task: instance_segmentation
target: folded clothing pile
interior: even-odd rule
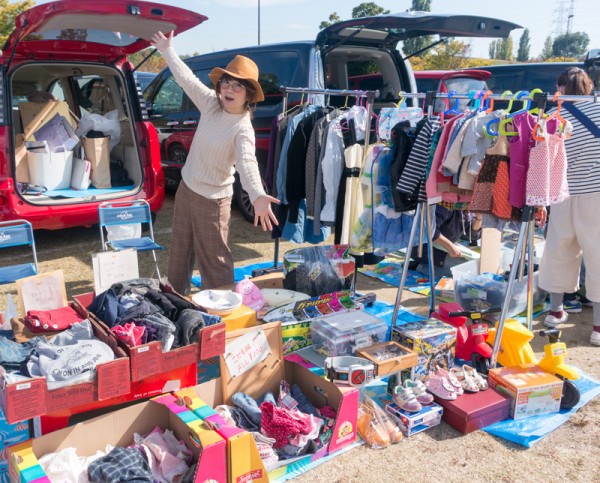
[[[96,296],[87,309],[108,325],[116,336],[132,347],[159,340],[164,351],[198,342],[200,330],[206,326],[222,322],[221,317],[200,311],[192,303],[173,293],[161,290],[157,279],[140,278],[114,284],[106,291]]]

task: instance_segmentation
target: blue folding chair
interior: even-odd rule
[[[153,258],[156,272],[159,279],[161,278],[157,260],[156,251],[165,249],[154,241],[154,236],[151,213],[149,204],[144,200],[137,200],[129,202],[105,202],[99,205],[98,209],[99,217],[101,239],[103,251],[107,251],[109,246],[116,250],[120,250],[132,248],[139,252],[147,251],[151,251]],[[146,222],[149,227],[149,236],[122,239],[109,241],[105,239],[105,227],[135,224],[141,224]]]
[[[27,220],[15,220],[0,222],[0,248],[8,248],[22,246],[30,246],[32,251],[33,263],[27,263],[11,265],[0,267],[0,284],[6,284],[13,283],[22,278],[37,275],[38,271],[38,264],[32,225]]]

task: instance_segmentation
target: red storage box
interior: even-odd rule
[[[501,394],[490,388],[476,393],[466,393],[451,401],[442,399],[436,396],[434,401],[444,408],[442,419],[448,424],[460,432],[466,434],[500,421],[507,419],[509,416],[511,402],[510,398]]]

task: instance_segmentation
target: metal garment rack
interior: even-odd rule
[[[535,216],[538,207],[524,206],[517,243],[514,253],[505,295],[499,320],[490,363],[490,368],[496,367],[505,322],[507,318],[509,305],[512,295],[515,281],[518,275],[520,281],[522,281],[526,261],[528,270],[527,291],[527,309],[526,316],[528,328],[532,329],[533,310],[534,246]],[[411,229],[405,262],[409,257],[412,250],[417,222],[421,225],[421,236],[424,216],[422,212],[424,208],[420,203],[417,208]],[[530,98],[522,98],[518,100],[530,100],[538,104],[538,120],[543,117],[547,102],[552,99],[550,93],[539,93]],[[391,323],[395,326],[401,300],[401,295],[408,271],[408,264],[404,262],[402,275],[397,294]],[[560,95],[557,100],[565,102],[600,102],[600,94],[592,95]],[[430,298],[430,314],[435,309],[435,291],[432,264],[431,243],[428,243],[429,255],[428,261],[431,291]],[[437,99],[476,99],[473,95],[467,95],[440,93],[433,93],[433,97]],[[509,101],[501,94],[489,94],[486,99]],[[405,97],[425,98],[426,94],[404,94]],[[431,103],[428,103],[428,115],[430,115]],[[427,216],[427,227],[431,217]],[[428,241],[431,235],[428,227]],[[431,92],[426,95],[432,97]]]
[[[313,95],[336,96],[349,97],[366,98],[367,119],[370,121],[373,110],[373,103],[375,98],[379,96],[379,90],[350,90],[328,89],[318,89],[304,88],[288,87],[280,86],[279,91],[285,94],[283,102],[283,108],[282,112],[285,114],[287,110],[288,96],[291,93],[295,93]],[[274,255],[274,260],[273,267],[278,268],[279,248],[279,237],[275,238]],[[369,144],[370,130],[368,127],[365,131],[365,148],[363,152],[362,166],[364,163],[366,152],[366,148]],[[356,272],[355,277],[356,280]]]

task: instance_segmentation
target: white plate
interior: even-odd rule
[[[232,312],[242,304],[242,295],[229,290],[203,290],[193,295],[192,298],[193,302],[204,308],[210,313],[217,315],[226,315]]]
[[[272,289],[266,288],[260,290],[265,300],[265,304],[273,308],[290,303],[308,299],[310,296],[304,293],[285,289]]]

